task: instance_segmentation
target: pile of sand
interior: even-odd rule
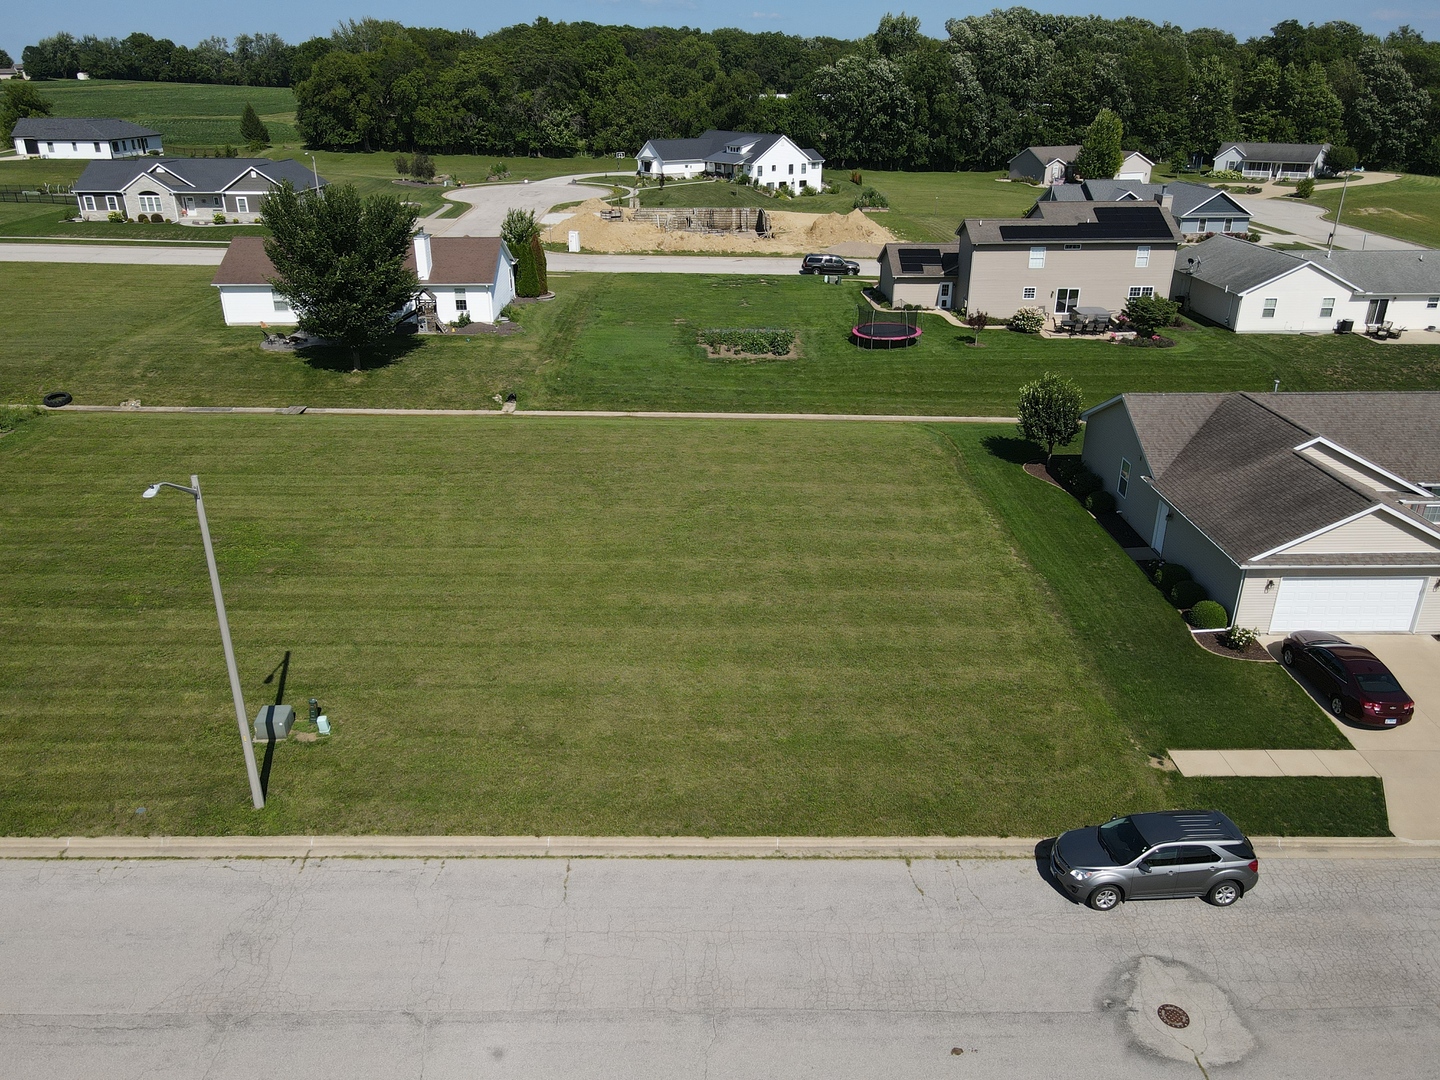
[[[626,209],[624,221],[603,221],[598,214],[613,208],[600,199],[590,199],[573,208],[573,216],[548,228],[542,240],[565,245],[571,230],[579,231],[582,250],[609,253],[664,251],[756,252],[790,254],[824,250],[833,245],[855,242],[882,244],[896,239],[893,235],[858,209],[847,215],[835,213],[819,215],[788,211],[767,211],[773,234],[768,240],[751,233],[709,233],[665,230],[654,224],[634,221]]]

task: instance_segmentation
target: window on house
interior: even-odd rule
[[[138,196],[138,200],[140,212],[145,213],[161,213],[161,199],[158,194],[150,193],[145,193]]]
[[[1078,251],[1083,249],[1081,244],[1064,244],[1064,250],[1069,251]]]
[[[1320,311],[1320,317],[1325,318],[1332,316],[1335,304],[1335,298],[1323,298]]]
[[[47,142],[47,152],[54,153],[54,142]]]
[[[1440,306],[1440,297],[1429,297],[1427,301],[1427,309],[1435,309]]]
[[[1224,230],[1226,233],[1230,233],[1234,231],[1234,223],[1233,219],[1226,218],[1228,219],[1224,219]]]
[[[106,207],[107,211],[117,211],[120,209],[119,198],[113,195],[108,195],[106,198]]]
[[[1029,252],[1029,268],[1034,269],[1044,268],[1045,262],[1046,248],[1043,246],[1032,246]]]
[[[1036,287],[1024,287],[1022,293],[1022,299],[1028,300],[1032,300],[1036,299]]]
[[[93,151],[98,154],[101,150],[101,144],[98,142],[93,142]]]
[[[802,175],[806,173],[807,169],[807,163],[801,163],[800,167],[800,171]]]
[[[1122,458],[1119,475],[1117,482],[1117,491],[1119,496],[1123,498],[1127,496],[1131,467],[1131,463],[1126,459]]]
[[[1141,245],[1136,248],[1135,263],[1135,267],[1148,267],[1150,259],[1151,248],[1147,245]]]
[[[773,164],[772,163],[771,169],[772,173],[777,171],[777,165]]]
[[[455,291],[455,305],[457,312],[468,312],[468,302],[466,290],[458,287]]]
[[[788,165],[788,173],[793,176],[794,173],[794,164],[792,163]]]
[[[82,197],[82,208],[87,211],[92,211],[96,210],[96,205],[94,196],[87,195]]]
[[[1278,302],[1278,298],[1265,298],[1262,313],[1262,318],[1274,318]]]
[[[78,151],[78,143],[73,141],[72,142],[72,152]]]
[[[1154,297],[1154,290],[1153,286],[1131,286],[1128,290],[1128,297],[1132,299],[1143,297]]]
[[[237,196],[235,200],[237,213],[248,213],[248,198],[243,196]]]
[[[277,293],[272,290],[272,300],[275,313],[289,314],[293,311],[287,298]]]

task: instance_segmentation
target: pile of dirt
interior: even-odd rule
[[[858,210],[846,216],[835,213],[820,215],[781,211],[767,211],[773,234],[767,239],[751,233],[708,233],[665,230],[656,225],[634,221],[627,209],[623,221],[602,220],[599,214],[614,209],[601,199],[590,199],[573,208],[573,216],[552,226],[542,235],[545,242],[565,244],[571,230],[579,231],[582,250],[611,253],[661,251],[749,252],[787,254],[821,251],[835,244],[858,242],[882,244],[895,239],[891,233]]]

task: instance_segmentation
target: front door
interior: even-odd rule
[[[195,198],[192,196],[184,196],[183,200],[184,208],[184,215],[189,216],[195,212]]]
[[[1158,504],[1152,534],[1151,548],[1158,555],[1162,554],[1167,522],[1169,517],[1170,509],[1163,499]]]
[[[1388,299],[1371,300],[1368,305],[1366,321],[1367,325],[1384,323],[1389,303]]]
[[[1055,314],[1063,314],[1072,311],[1078,304],[1080,293],[1079,288],[1063,288],[1056,291]]]
[[[940,284],[939,289],[938,303],[940,308],[949,310],[952,306],[952,283],[947,281]]]

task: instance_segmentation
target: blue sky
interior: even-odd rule
[[[542,15],[555,20],[714,28],[722,26],[852,38],[871,32],[885,10],[901,10],[902,5],[819,0],[586,0],[541,0],[522,6],[436,5],[424,8],[403,0],[373,0],[353,7],[282,0],[254,0],[238,7],[222,6],[116,3],[112,0],[74,0],[64,5],[11,3],[0,27],[0,44],[18,60],[23,46],[63,29],[78,35],[121,36],[136,30],[190,45],[207,36],[271,31],[294,43],[329,31],[340,19],[370,15],[416,24],[471,28],[482,33]],[[1314,23],[1343,18],[1379,35],[1407,23],[1432,40],[1440,36],[1440,4],[1387,0],[1372,4],[1322,0],[1281,0],[1259,4],[1253,0],[1214,0],[1204,5],[1173,0],[1081,0],[1074,2],[1029,4],[1036,9],[1072,14],[1137,15],[1157,22],[1172,21],[1189,30],[1202,25],[1228,30],[1241,39],[1262,33],[1284,18]],[[1009,5],[1005,0],[970,3],[911,0],[902,9],[920,17],[926,34],[944,36],[944,20]]]

